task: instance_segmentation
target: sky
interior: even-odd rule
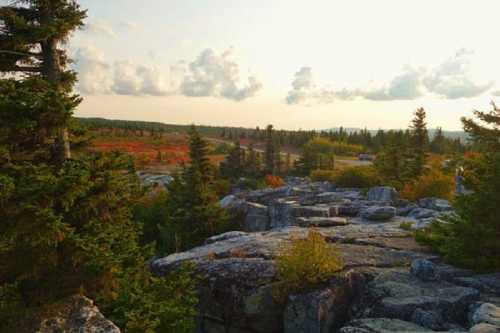
[[[75,34],[67,46],[79,75],[78,91],[85,97],[76,116],[155,121],[170,123],[255,127],[270,124],[282,129],[322,129],[342,126],[374,129],[406,128],[416,108],[423,107],[427,110],[429,127],[442,127],[448,130],[461,129],[461,116],[471,116],[473,109],[488,109],[490,101],[500,98],[500,46],[498,42],[498,16],[500,5],[498,0],[453,1],[443,0],[251,0],[79,0],[81,6],[89,10],[85,28]]]

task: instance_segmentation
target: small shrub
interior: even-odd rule
[[[352,167],[340,170],[335,172],[333,177],[333,181],[337,186],[344,187],[351,187],[366,188],[376,186],[381,184],[381,180],[375,169],[373,167],[361,166]]]
[[[401,192],[402,197],[411,201],[415,201],[422,198],[433,197],[450,200],[453,198],[454,185],[454,181],[452,177],[444,174],[444,173],[437,169],[431,169],[421,176],[416,179],[416,180],[406,184]]]
[[[306,239],[294,238],[288,243],[283,246],[276,259],[277,270],[280,281],[273,293],[277,299],[283,299],[288,293],[300,291],[325,281],[344,267],[340,252],[337,247],[332,244],[329,244],[319,232],[314,230],[309,231]]]
[[[313,170],[310,175],[311,180],[314,181],[328,181],[333,182],[334,180],[335,172],[332,170],[324,170],[316,169],[318,170]]]
[[[281,177],[272,175],[267,175],[265,178],[266,184],[271,187],[273,188],[277,188],[285,185],[285,184],[284,180]]]
[[[401,222],[399,227],[401,227],[399,228],[406,231],[410,231],[413,224],[412,222]]]

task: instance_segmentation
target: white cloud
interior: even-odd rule
[[[478,83],[473,80],[470,73],[470,66],[471,68],[470,57],[474,52],[465,49],[461,49],[452,57],[448,59],[436,68],[433,71],[430,75],[425,78],[424,83],[428,90],[445,98],[452,99],[472,97],[480,95],[488,90],[493,86],[493,82],[488,82]]]
[[[372,84],[367,88],[344,89],[338,90],[326,87],[316,87],[313,82],[312,69],[308,67],[303,67],[296,73],[286,100],[287,104],[306,104],[331,103],[337,100],[351,100],[357,98],[378,101],[403,100],[413,100],[428,94],[432,94],[442,98],[451,99],[475,97],[484,93],[493,86],[493,82],[476,82],[472,77],[470,69],[470,51],[462,49],[457,52],[455,56],[448,59],[437,67],[429,69],[421,68],[416,69],[410,66],[405,66],[402,72],[386,83],[381,85]]]
[[[83,31],[96,35],[103,35],[109,37],[115,38],[117,36],[116,33],[112,27],[106,23],[101,21],[93,21],[91,22],[87,22],[83,28]]]
[[[112,80],[109,74],[111,67],[104,59],[104,55],[94,48],[88,47],[84,48],[81,48],[77,50],[74,56],[75,66],[79,72],[78,79],[78,88],[81,93],[86,94],[106,94],[110,92],[110,88],[112,84]]]
[[[254,76],[248,76],[246,84],[242,84],[239,79],[240,73],[239,65],[233,58],[231,49],[220,54],[210,49],[203,51],[196,59],[188,65],[183,61],[169,67],[170,71],[167,76],[154,66],[139,65],[129,61],[116,62],[112,64],[105,62],[103,56],[94,49],[83,48],[78,50],[75,55],[76,63],[76,68],[79,73],[80,82],[78,88],[83,94],[105,94],[112,93],[120,95],[135,95],[164,96],[176,94],[192,97],[213,97],[239,101],[255,96],[262,88],[260,81]]]
[[[246,85],[240,86],[240,72],[239,65],[233,59],[232,50],[230,49],[218,55],[213,49],[207,49],[200,54],[195,61],[190,63],[183,81],[180,88],[183,95],[190,96],[204,97],[208,96],[225,98],[230,100],[239,101],[253,96],[263,87],[257,78],[250,76]]]

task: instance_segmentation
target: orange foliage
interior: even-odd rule
[[[449,200],[453,199],[454,183],[453,177],[447,175],[437,169],[431,169],[423,175],[419,177],[414,181],[406,184],[401,192],[401,196],[406,199],[413,201],[427,197],[435,197]]]
[[[280,177],[279,176],[267,175],[265,178],[266,184],[271,187],[276,188],[280,187],[285,185],[285,184],[284,180]]]

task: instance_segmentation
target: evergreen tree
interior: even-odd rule
[[[419,235],[419,239],[429,243],[449,261],[454,264],[483,271],[500,271],[500,218],[500,206],[495,199],[500,197],[500,109],[493,104],[493,110],[489,112],[474,111],[479,121],[472,119],[463,118],[464,129],[472,138],[480,149],[480,158],[466,160],[465,169],[465,185],[472,193],[460,196],[456,199],[455,208],[456,214],[446,217],[446,223],[434,223],[428,233]]]
[[[209,163],[208,156],[208,144],[199,134],[194,126],[192,126],[189,138],[190,155],[191,161],[190,165],[184,166],[180,172],[174,176],[174,180],[168,185],[168,199],[166,204],[167,218],[160,226],[160,252],[164,254],[188,249],[202,244],[205,239],[213,235],[224,231],[228,224],[229,216],[227,212],[219,206],[217,195],[213,186],[213,169]]]
[[[221,176],[229,179],[236,180],[240,178],[243,174],[244,170],[243,171],[244,162],[245,162],[243,154],[244,152],[241,147],[239,140],[236,140],[228,155],[227,155],[225,159],[220,165],[220,172]]]
[[[439,154],[441,154],[445,153],[446,148],[445,146],[446,142],[446,138],[445,138],[441,127],[440,127],[436,129],[436,132],[433,139],[432,140],[431,144],[430,144],[432,152]]]
[[[273,131],[273,127],[272,125],[268,125],[266,131],[266,135],[265,158],[265,164],[264,169],[265,173],[270,175],[274,174],[275,170],[275,162],[276,158],[275,151],[275,145]]]
[[[0,7],[0,20],[3,24],[0,31],[0,71],[14,73],[21,75],[26,74],[31,77],[40,77],[52,86],[54,90],[68,98],[76,78],[75,73],[67,69],[68,59],[65,49],[60,47],[74,30],[82,26],[86,13],[76,2],[69,0],[42,1],[38,0],[26,0],[22,1],[16,1],[10,6]],[[64,117],[59,123],[56,129],[56,138],[53,151],[54,157],[60,164],[71,157],[67,130]],[[72,109],[66,110],[63,105],[54,109],[55,117],[62,113],[67,113]],[[52,108],[56,108],[55,103]]]
[[[422,108],[418,108],[416,112],[415,111],[415,116],[410,127],[411,129],[411,141],[412,145],[411,147],[412,151],[411,172],[411,177],[418,177],[423,173],[426,161],[426,152],[428,148],[428,134],[426,126],[426,111]]]
[[[120,307],[125,323],[131,318],[131,300],[146,297],[132,310],[138,313],[154,306],[148,299],[158,300],[171,297],[169,290],[175,289],[175,281],[155,280],[144,266],[151,253],[150,248],[140,246],[138,240],[141,233],[141,225],[131,219],[131,209],[141,192],[129,158],[120,154],[88,154],[77,159],[70,159],[67,131],[73,111],[80,102],[80,97],[71,93],[77,75],[65,68],[69,60],[60,45],[81,22],[86,15],[73,0],[24,0],[0,8],[0,71],[12,73],[0,81],[0,247],[0,331],[21,332],[19,320],[25,320],[45,308],[49,311],[52,304],[74,294],[84,294],[93,298],[105,313],[112,316],[116,297],[121,299]],[[142,328],[190,326],[194,301],[191,281],[183,280],[187,298],[174,296],[169,304],[162,303]],[[123,287],[135,285],[135,292]]]

